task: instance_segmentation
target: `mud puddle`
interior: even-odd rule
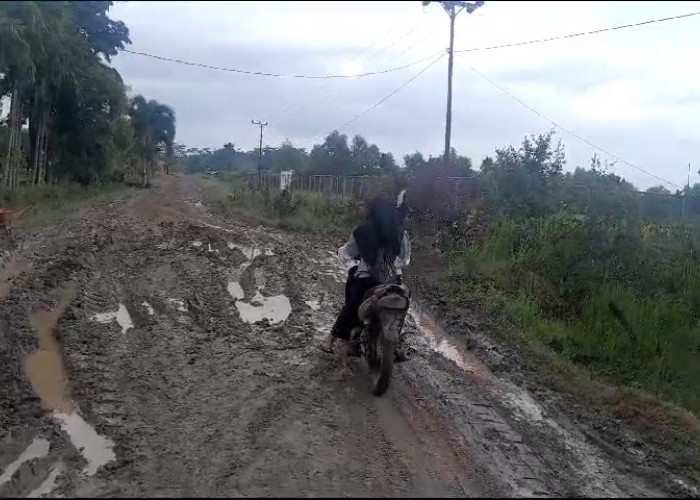
[[[109,323],[116,320],[122,329],[122,333],[126,333],[130,329],[134,327],[131,317],[126,307],[120,303],[117,311],[113,312],[98,313],[91,317],[91,320],[101,323]]]
[[[284,295],[277,295],[269,297],[265,297],[261,294],[260,288],[249,302],[244,301],[245,293],[241,285],[235,281],[230,281],[227,285],[227,290],[235,302],[235,305],[242,320],[250,324],[252,324],[266,319],[272,324],[280,323],[286,320],[291,313],[291,304],[288,298]]]
[[[88,463],[83,472],[88,475],[94,475],[100,467],[116,458],[112,449],[114,445],[111,440],[98,434],[80,415],[77,407],[71,399],[68,382],[62,357],[62,346],[54,334],[54,330],[60,318],[76,294],[76,286],[69,282],[59,289],[60,304],[52,310],[38,312],[29,319],[38,339],[38,348],[26,357],[24,367],[33,389],[40,399],[42,408],[52,412],[51,416],[68,436],[71,442]],[[48,488],[55,483],[50,474],[40,490]],[[115,313],[105,313],[111,315],[109,320],[118,319]],[[59,467],[53,471],[56,478],[60,472]],[[125,325],[121,321],[122,329]]]
[[[145,308],[150,316],[152,316],[155,314],[155,310],[154,309],[148,302],[144,301],[141,305]]]
[[[318,300],[309,300],[304,302],[312,311],[318,311],[320,308],[320,301]]]
[[[412,307],[409,311],[409,315],[415,323],[417,328],[423,335],[431,349],[454,363],[461,369],[466,372],[484,379],[488,378],[488,370],[484,365],[464,351],[464,347],[460,349],[457,343],[450,340],[448,336],[436,322],[426,314]]]
[[[0,486],[8,482],[23,463],[36,459],[42,458],[48,455],[50,444],[48,440],[41,438],[35,438],[30,444],[20,455],[17,459],[8,465],[2,475],[0,475]]]
[[[109,438],[102,436],[75,411],[68,413],[55,413],[54,418],[59,421],[62,429],[69,436],[72,443],[75,447],[83,456],[88,463],[83,472],[89,476],[94,475],[100,467],[116,459],[113,449],[114,444]]]
[[[291,313],[291,305],[289,299],[284,295],[278,295],[269,297],[265,297],[259,292],[252,298],[249,304],[240,300],[236,301],[236,307],[242,320],[251,324],[266,319],[272,324],[280,323],[287,319]]]
[[[235,300],[244,299],[245,295],[244,291],[239,283],[234,281],[230,281],[227,286],[227,289],[232,298]]]
[[[187,312],[187,309],[184,301],[180,299],[170,298],[169,297],[168,302],[169,302],[175,306],[177,311],[182,312]]]
[[[57,485],[57,479],[64,469],[64,464],[60,461],[55,465],[53,466],[45,480],[34,490],[27,495],[27,498],[39,498],[52,492]]]
[[[262,249],[256,246],[247,246],[230,242],[227,243],[228,248],[232,250],[235,249],[239,250],[250,262],[261,255],[270,256],[276,255],[270,248]]]

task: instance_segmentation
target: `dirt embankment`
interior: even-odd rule
[[[592,443],[577,426],[558,413],[542,408],[525,389],[496,376],[419,308],[414,308],[407,324],[413,359],[397,367],[392,387],[382,399],[371,395],[363,362],[322,354],[314,346],[326,334],[342,298],[344,274],[335,260],[335,242],[265,228],[209,209],[206,198],[187,177],[166,177],[160,186],[124,201],[97,205],[79,218],[22,235],[21,247],[5,258],[0,299],[0,471],[0,496],[374,496],[654,496],[678,493],[669,480],[639,474]]]

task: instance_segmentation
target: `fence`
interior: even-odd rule
[[[263,187],[276,191],[281,189],[283,179],[287,182],[290,190],[339,195],[344,198],[363,198],[374,192],[382,186],[395,183],[394,179],[386,176],[347,176],[312,174],[301,174],[295,171],[291,176],[291,181],[287,180],[285,173],[264,173],[260,175],[260,182]],[[258,184],[258,174],[246,174],[242,176],[251,187]]]
[[[267,172],[260,174],[260,182],[263,187],[275,191],[282,190],[282,182],[292,190],[337,196],[343,199],[364,199],[377,194],[396,195],[400,189],[406,189],[408,203],[413,209],[444,215],[452,214],[456,211],[471,206],[482,197],[478,189],[475,177],[455,177],[424,175],[404,177],[378,176],[346,176],[322,174],[308,174],[293,172],[289,180],[289,172],[275,173]],[[258,184],[258,173],[241,175],[252,188]]]
[[[476,177],[451,177],[426,174],[395,178],[388,176],[350,176],[311,174],[292,172],[272,173],[268,172],[260,175],[262,186],[274,191],[279,191],[283,184],[293,191],[301,191],[341,197],[343,199],[364,199],[376,194],[395,195],[405,187],[408,204],[412,209],[446,218],[474,207],[483,199],[483,194],[479,188]],[[687,217],[700,215],[700,201],[676,194],[636,191],[641,216]],[[588,204],[592,203],[593,194],[589,185],[573,185]],[[252,188],[258,184],[258,174],[245,174],[238,177],[245,179]]]

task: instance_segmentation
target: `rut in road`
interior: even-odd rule
[[[419,308],[413,309],[406,325],[413,359],[396,367],[390,390],[381,399],[371,395],[363,361],[322,354],[314,347],[328,331],[341,302],[345,274],[338,264],[333,241],[271,229],[209,209],[205,197],[188,177],[169,177],[158,187],[121,202],[99,205],[72,220],[28,234],[17,253],[26,261],[21,274],[10,282],[2,306],[2,382],[6,402],[0,421],[2,434],[0,495],[129,496],[560,496],[655,496],[665,493],[594,447],[575,426],[560,415],[546,413],[527,392],[493,375]],[[26,360],[38,353],[55,361],[37,375],[26,370]],[[49,337],[36,329],[36,317],[46,318]]]

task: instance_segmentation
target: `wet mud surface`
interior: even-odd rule
[[[103,203],[70,220],[25,234],[14,253],[3,252],[0,290],[0,496],[129,496],[361,496],[458,497],[471,496],[654,496],[677,493],[609,456],[562,416],[545,410],[524,390],[494,375],[417,305],[407,319],[411,360],[395,367],[395,379],[384,398],[370,394],[367,371],[361,360],[347,360],[340,345],[331,356],[314,347],[325,337],[341,302],[345,274],[335,258],[335,242],[266,228],[214,211],[191,179],[171,176],[161,180],[161,185],[118,203]]]

